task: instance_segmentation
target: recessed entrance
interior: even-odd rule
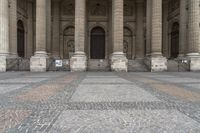
[[[90,52],[91,59],[105,59],[105,32],[103,28],[99,27],[96,27],[92,29],[91,33]]]
[[[24,57],[25,56],[24,47],[24,38],[25,40],[24,35],[24,26],[22,21],[20,19],[17,24],[17,52],[19,57]]]
[[[179,24],[176,22],[175,22],[172,27],[171,40],[171,58],[177,58],[179,54]]]

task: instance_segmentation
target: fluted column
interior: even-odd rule
[[[111,56],[111,70],[114,71],[127,71],[127,65],[128,61],[124,53],[123,52],[123,40],[124,34],[123,36],[124,20],[124,16],[123,9],[124,5],[123,4],[123,0],[112,0],[112,34],[113,50],[113,54]]]
[[[9,51],[9,15],[8,10],[9,12],[8,5],[8,0],[0,0],[0,72],[5,72],[6,70],[6,56],[8,55]]]
[[[152,45],[151,50],[151,54],[152,56],[157,55],[161,56],[162,55],[161,50],[162,52],[162,0],[152,0],[152,20],[151,27],[152,25],[151,42]]]
[[[70,62],[70,67],[71,71],[86,71],[87,67],[87,58],[84,51],[85,51],[85,47],[86,29],[86,0],[75,0],[75,52],[74,56],[71,57]]]
[[[46,35],[47,37],[46,30],[47,28],[46,21],[47,23],[46,14],[47,16],[46,11],[47,7],[46,4],[46,0],[36,0],[36,54],[40,52],[45,53],[46,53]]]
[[[190,0],[187,2],[189,2],[188,19],[188,56],[190,59],[190,67],[191,71],[200,71],[200,29],[199,25],[200,21],[199,1],[197,0]]]
[[[152,0],[151,11],[152,11],[151,26],[151,56],[148,63],[146,64],[149,66],[150,70],[154,72],[155,71],[166,71],[167,69],[167,60],[166,58],[162,56],[162,0]]]
[[[36,72],[42,72],[47,70],[47,58],[48,58],[46,50],[47,40],[47,17],[46,19],[47,11],[47,5],[46,0],[36,0],[36,50],[35,55],[31,58],[30,67],[31,71]]]
[[[34,28],[32,27],[34,27],[33,22],[34,24],[33,17],[33,13],[34,15],[33,9],[33,5],[34,5],[32,1],[28,1],[28,5],[27,3],[28,8],[27,12],[28,16],[27,25],[27,32],[28,30],[27,35],[27,56],[29,59],[32,55],[33,57],[34,51],[34,33],[33,35],[34,31],[33,33]]]
[[[46,9],[47,7],[46,12],[46,20],[47,18],[46,24],[47,26],[46,31],[47,29],[46,34],[47,34],[46,39],[46,48],[47,46],[46,50],[49,56],[50,55],[52,54],[52,47],[51,42],[52,38],[51,40],[52,26],[51,27],[52,22],[52,20],[51,16],[52,18],[51,13],[51,0],[46,0]]]
[[[145,51],[144,40],[144,1],[142,0],[137,0],[136,3],[137,4],[136,7],[137,5],[136,10],[136,26],[137,24],[136,29],[136,58],[143,58],[145,54],[144,51]]]
[[[200,36],[199,23],[200,19],[199,8],[199,1],[197,0],[190,0],[189,2],[188,21],[188,53],[195,55],[199,55],[200,39],[199,34]]]
[[[151,18],[152,14],[152,10],[151,5],[152,7],[152,1],[151,0],[147,0],[146,3],[146,56],[149,57],[151,53],[151,22],[152,16]]]
[[[113,41],[113,51],[116,52],[122,52],[123,50],[123,34],[124,22],[123,17],[124,19],[123,14],[123,0],[113,0],[112,7],[112,29],[113,33],[112,31]]]
[[[10,0],[9,16],[9,31],[10,35],[9,33],[10,47],[10,56],[16,58],[18,53],[17,52],[17,1],[15,0]]]
[[[187,38],[186,40],[187,36],[187,30],[186,32],[187,28],[186,30],[187,26],[187,16],[186,5],[187,1],[185,0],[180,0],[180,26],[179,30],[180,28],[179,39],[179,57],[183,57],[185,54],[186,42]]]
[[[58,56],[59,58],[59,43],[60,45],[59,40],[60,40],[59,37],[59,32],[60,34],[59,27],[59,17],[60,19],[59,14],[60,10],[59,9],[59,3],[60,2],[57,1],[53,2],[53,34],[52,45],[52,49],[53,57],[57,58]]]

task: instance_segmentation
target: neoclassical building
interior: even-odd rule
[[[60,70],[83,71],[89,70],[114,71],[200,71],[200,0],[0,0],[0,71],[21,70],[29,70],[34,72],[38,72],[54,70]]]

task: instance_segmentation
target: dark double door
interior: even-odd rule
[[[99,27],[95,28],[91,31],[91,38],[90,53],[91,59],[105,59],[105,33],[104,29],[103,29]]]

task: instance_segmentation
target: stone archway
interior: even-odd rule
[[[177,58],[179,54],[179,24],[180,23],[176,22],[175,23],[174,22],[172,26],[171,39],[171,56],[169,57],[173,58]]]
[[[132,49],[133,37],[132,39],[133,35],[132,32],[128,27],[124,27],[124,45],[123,43],[124,49],[123,50],[129,60],[130,59],[132,58]]]
[[[74,34],[75,30],[73,26],[68,26],[70,27],[65,28],[63,35],[64,35],[63,54],[64,59],[69,59],[73,54],[75,50],[74,38]]]
[[[105,59],[105,32],[103,28],[99,27],[96,27],[92,29],[91,32],[91,39],[90,46],[91,44],[90,49],[90,53],[91,59]]]
[[[24,45],[25,41],[25,34],[24,25],[22,21],[20,19],[17,23],[17,50],[18,56],[24,58],[25,56],[25,43]]]

